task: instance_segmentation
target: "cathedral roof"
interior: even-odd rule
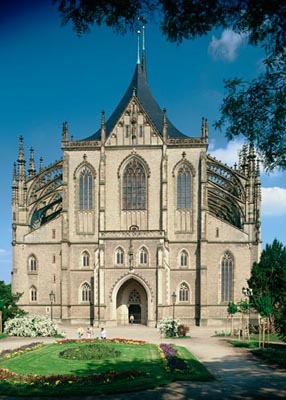
[[[162,137],[163,121],[163,115],[164,113],[154,98],[148,85],[147,78],[145,56],[143,51],[142,63],[137,63],[133,77],[124,95],[116,108],[105,124],[107,137],[109,136],[134,94],[135,94],[140,104],[141,104],[159,133]],[[168,129],[168,137],[173,138],[183,138],[188,137],[181,132],[167,119]],[[101,128],[97,132],[83,140],[101,140]]]

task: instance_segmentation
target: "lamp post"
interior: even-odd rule
[[[247,287],[243,287],[242,290],[242,294],[243,292],[244,296],[248,298],[248,335],[250,335],[250,299],[253,293],[253,290],[251,288]]]
[[[175,316],[175,305],[177,296],[175,292],[175,290],[172,295],[171,294],[173,309],[173,316],[172,325],[173,323],[172,335],[174,338],[175,334],[175,320],[174,322]]]
[[[53,289],[49,294],[50,301],[51,307],[51,320],[53,320],[53,305],[55,301],[55,292],[54,294]]]

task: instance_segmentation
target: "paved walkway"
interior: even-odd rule
[[[108,338],[122,337],[145,340],[154,343],[173,342],[186,347],[205,365],[214,376],[216,380],[209,382],[175,382],[164,387],[137,393],[129,393],[105,396],[85,396],[84,400],[140,400],[213,400],[227,400],[286,399],[286,371],[269,366],[254,357],[245,349],[234,348],[221,338],[213,337],[216,328],[192,327],[190,333],[192,339],[162,339],[156,329],[143,326],[133,325],[134,326],[108,328]],[[14,338],[0,339],[0,351],[9,348],[15,348],[40,339]],[[77,338],[77,327],[61,326],[68,338]],[[55,341],[49,337],[39,341],[50,342]],[[0,399],[13,399],[6,396],[0,395]],[[72,400],[82,400],[84,397],[73,397]],[[95,329],[95,335],[99,334],[99,329]]]

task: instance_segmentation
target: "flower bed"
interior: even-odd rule
[[[163,343],[159,345],[159,349],[161,353],[163,356],[162,358],[166,360],[165,367],[166,370],[171,371],[183,372],[189,369],[189,368],[185,360],[180,357],[177,349],[171,344],[165,344]]]
[[[44,344],[41,342],[36,342],[28,344],[15,349],[9,349],[3,350],[0,354],[0,358],[11,358],[24,353],[24,352],[33,350],[42,346]]]
[[[108,383],[113,382],[117,380],[124,379],[132,380],[138,377],[146,376],[148,374],[146,372],[138,370],[126,371],[118,371],[120,372],[111,371],[107,373],[101,374],[95,374],[83,376],[65,375],[60,375],[40,376],[31,374],[25,375],[12,372],[6,369],[0,369],[0,380],[7,382],[13,382],[13,384],[24,384],[41,386],[42,385],[69,385],[73,384],[84,385],[87,383]]]

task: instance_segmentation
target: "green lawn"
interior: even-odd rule
[[[203,365],[202,365],[183,347],[177,347],[178,358],[183,359],[186,367],[184,371],[167,368],[168,362],[159,350],[158,345],[148,344],[136,344],[107,342],[103,344],[111,351],[116,351],[116,356],[105,357],[101,360],[92,356],[87,360],[69,359],[61,357],[61,352],[73,350],[73,354],[91,350],[86,345],[102,346],[102,342],[97,341],[75,342],[61,344],[57,343],[44,345],[39,348],[23,352],[22,354],[14,355],[10,358],[0,358],[0,369],[10,370],[0,373],[0,393],[8,395],[23,395],[56,396],[60,394],[71,394],[76,395],[81,394],[112,393],[141,390],[167,384],[175,380],[209,380],[211,376]],[[13,375],[9,376],[9,372],[18,374],[22,377]],[[94,374],[98,374],[99,378],[94,378]],[[80,378],[70,378],[66,377],[82,377]],[[25,378],[30,374],[30,378]]]
[[[229,343],[236,347],[242,347],[251,349],[251,351],[255,356],[259,357],[264,360],[269,362],[274,363],[278,366],[284,368],[286,367],[286,344],[282,344],[282,342],[278,343],[265,343],[265,348],[259,348],[259,342],[254,340],[249,341],[231,340],[230,339]]]

